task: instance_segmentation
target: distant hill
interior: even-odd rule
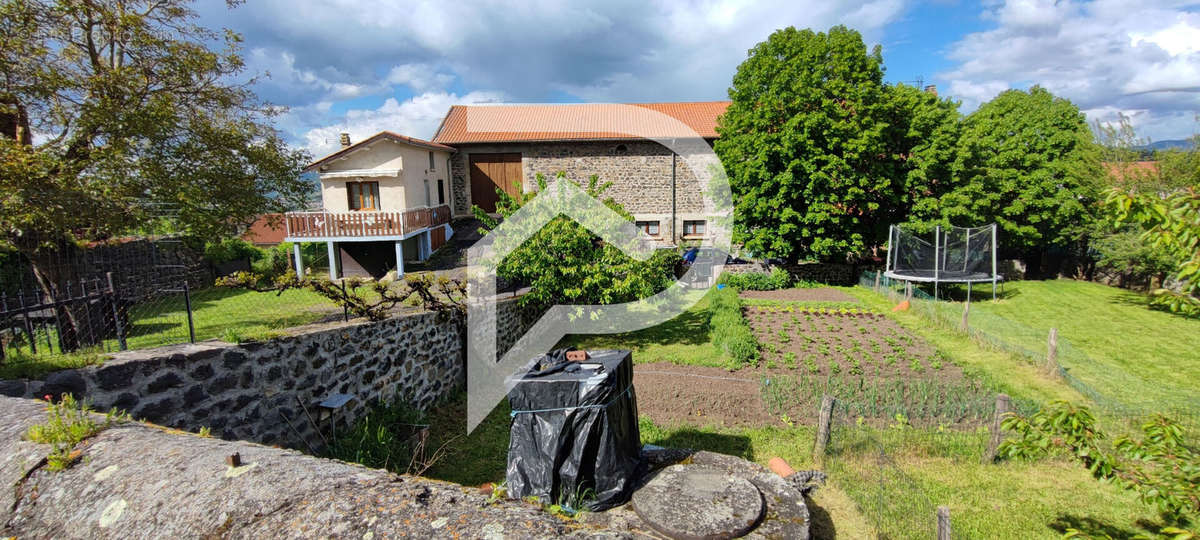
[[[1188,149],[1194,147],[1194,142],[1189,139],[1178,139],[1174,140],[1162,140],[1153,142],[1147,145],[1136,147],[1141,150],[1153,150],[1182,149]]]

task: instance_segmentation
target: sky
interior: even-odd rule
[[[254,88],[265,101],[288,108],[276,122],[291,144],[321,156],[338,147],[338,133],[347,131],[356,142],[385,129],[428,140],[450,105],[480,103],[723,101],[737,67],[754,45],[786,25],[822,31],[840,23],[861,32],[869,46],[881,45],[888,83],[935,84],[940,94],[960,102],[964,115],[1006,89],[1040,85],[1076,104],[1093,121],[1112,122],[1121,114],[1129,116],[1140,137],[1155,140],[1187,138],[1200,129],[1200,1],[1141,0],[1053,1],[1017,0],[884,0],[680,1],[614,0],[592,2],[469,0],[434,1],[366,0],[253,0],[230,10],[222,1],[202,0],[197,8],[202,25],[240,32],[248,76],[259,76]]]

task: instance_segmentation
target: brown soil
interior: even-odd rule
[[[738,295],[743,298],[789,301],[834,302],[859,302],[856,298],[836,289],[825,287],[820,288],[797,288],[767,291],[743,291]]]
[[[683,423],[700,426],[750,426],[783,425],[779,419],[768,412],[761,397],[759,374],[752,370],[743,370],[731,373],[721,368],[679,365],[667,363],[636,364],[634,371],[634,377],[639,414],[648,415],[656,424],[669,426]]]
[[[768,368],[773,364],[781,367],[794,368],[806,375],[826,376],[833,375],[933,380],[955,382],[964,379],[961,370],[938,356],[932,346],[903,329],[892,320],[880,314],[859,312],[843,314],[839,311],[752,306],[744,308],[743,313],[762,348],[762,358]]]

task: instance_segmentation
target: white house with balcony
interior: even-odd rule
[[[305,242],[322,242],[328,246],[330,279],[355,276],[379,278],[394,269],[399,277],[404,274],[404,261],[424,261],[453,234],[449,222],[452,206],[449,169],[452,147],[388,132],[382,132],[352,145],[347,134],[341,134],[341,149],[310,164],[304,171],[318,173],[321,185],[322,210],[290,213],[285,215],[286,241],[294,243],[296,268],[304,274],[299,245]]]

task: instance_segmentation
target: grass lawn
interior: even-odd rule
[[[196,340],[219,339],[234,342],[268,338],[287,328],[314,322],[329,314],[339,312],[338,308],[328,300],[313,292],[305,290],[290,290],[279,294],[217,287],[195,291],[191,295]],[[189,336],[186,305],[182,294],[156,298],[129,308],[128,349],[142,349],[188,342]],[[0,379],[35,377],[57,370],[75,368],[102,362],[106,352],[119,351],[119,345],[115,339],[105,340],[103,347],[65,354],[47,352],[45,337],[42,333],[39,337],[39,355],[30,355],[28,349],[9,349],[7,361],[0,365]],[[56,341],[56,335],[51,331],[50,341]]]
[[[1065,341],[1083,355],[1072,354],[1069,350],[1060,353],[1060,362],[1073,375],[1103,394],[1126,404],[1154,404],[1166,401],[1200,407],[1200,319],[1188,318],[1146,308],[1146,298],[1140,294],[1094,283],[1071,280],[1050,280],[1046,281],[1022,281],[1007,284],[1004,298],[995,302],[972,303],[973,310],[1020,323],[1035,330],[1034,336],[1027,333],[1013,335],[1012,339],[1033,350],[1045,351],[1046,334],[1052,326],[1058,329],[1060,344]],[[1083,361],[1085,354],[1092,362]]]

